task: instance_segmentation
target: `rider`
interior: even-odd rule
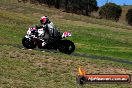
[[[51,22],[47,16],[42,16],[40,20],[41,26],[36,26],[37,29],[43,28],[44,31],[46,31],[43,37],[45,41],[44,41],[42,45],[44,45],[49,42],[52,42],[53,38],[58,34],[56,33],[59,33],[57,29],[57,27],[56,29],[53,23],[54,22]]]
[[[54,26],[53,22],[51,22],[47,16],[42,16],[40,20],[40,22],[42,26],[43,28],[44,26],[44,30],[46,30],[49,35],[49,36],[53,36],[53,32],[55,27]]]

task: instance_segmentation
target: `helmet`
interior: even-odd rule
[[[46,24],[50,21],[49,20],[47,16],[42,16],[40,20],[40,23],[42,24]]]

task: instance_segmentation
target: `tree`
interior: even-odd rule
[[[82,6],[83,4],[82,8],[83,6],[83,10],[85,10],[85,14],[83,14],[88,16],[91,12],[96,11],[98,10],[97,3],[97,1],[95,0],[82,0]]]
[[[65,10],[67,12],[72,12],[73,13],[87,15],[88,16],[92,11],[96,11],[97,9],[97,1],[95,0],[27,0],[25,1],[29,1],[33,4],[37,3],[42,4],[46,4],[50,7],[53,6],[58,9],[60,9],[60,8]]]
[[[66,12],[68,12],[69,11],[68,6],[69,0],[65,0],[64,4],[65,2],[64,7]]]
[[[128,23],[128,24],[132,26],[132,9],[129,9],[126,15],[126,20]]]
[[[110,20],[113,20],[118,21],[120,16],[121,16],[122,10],[120,6],[115,4],[116,3],[107,3],[103,6],[102,6],[99,12],[100,17],[103,18]]]
[[[55,0],[55,8],[59,9],[60,7],[60,0]]]
[[[79,14],[81,13],[81,14],[89,16],[88,15],[93,11],[97,11],[98,7],[97,9],[97,1],[95,0],[65,0],[65,11],[67,12],[71,12]]]

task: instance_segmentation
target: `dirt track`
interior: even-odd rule
[[[94,59],[105,60],[111,61],[115,62],[128,64],[132,65],[132,61],[124,60],[120,58],[116,58],[105,56],[89,55],[80,53],[72,53],[71,56],[82,57]],[[20,49],[24,49],[25,48],[21,45],[11,44],[6,45],[8,44],[5,45],[7,46],[11,46],[16,47]],[[35,50],[39,50],[47,52],[55,52],[55,53],[58,51],[51,50],[47,50],[37,49]],[[1,45],[2,45],[2,44],[1,43]],[[3,45],[4,45],[4,44],[3,43]]]

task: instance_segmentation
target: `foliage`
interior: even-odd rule
[[[118,21],[120,16],[121,16],[122,10],[120,6],[115,4],[116,3],[107,3],[103,6],[102,6],[99,12],[100,17],[103,18],[107,19],[112,20]]]
[[[87,15],[88,16],[91,12],[96,11],[98,10],[97,3],[97,1],[95,0],[22,0],[23,2],[30,1],[30,3],[34,4],[37,3],[42,4],[46,4],[50,7],[53,6],[58,9],[60,8],[65,9],[66,12],[72,12],[73,13]]]
[[[132,9],[129,9],[126,15],[126,19],[129,25],[130,24],[132,27]]]

